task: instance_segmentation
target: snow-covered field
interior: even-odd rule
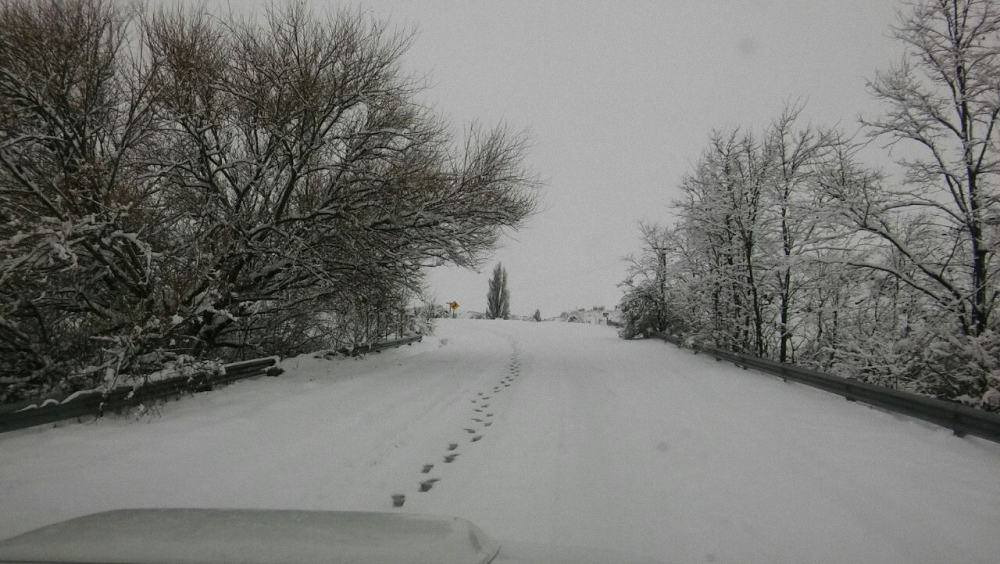
[[[446,320],[423,343],[355,360],[288,359],[284,376],[247,381],[163,406],[159,416],[134,420],[119,418],[0,435],[0,539],[61,519],[101,510],[131,507],[213,507],[378,510],[457,515],[471,520],[499,540],[621,551],[668,562],[899,562],[998,562],[1000,550],[1000,445],[973,438],[955,438],[949,431],[651,341],[621,341],[609,327],[574,324]],[[393,509],[392,494],[405,494],[404,507]]]

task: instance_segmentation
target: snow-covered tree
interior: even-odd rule
[[[163,328],[156,268],[172,215],[158,205],[161,196],[158,186],[149,180],[139,155],[154,141],[150,132],[154,115],[148,98],[149,76],[156,63],[145,59],[135,41],[135,13],[122,5],[98,0],[53,2],[14,0],[0,4],[0,369],[12,389],[60,390],[69,378],[86,383],[128,363],[146,334]],[[17,397],[16,391],[1,396]]]
[[[791,107],[759,137],[735,132],[714,134],[699,163],[681,183],[682,198],[673,205],[676,218],[664,242],[646,240],[641,260],[634,260],[623,301],[627,323],[658,326],[730,349],[814,367],[884,385],[980,405],[1000,394],[1000,339],[993,313],[1000,290],[995,246],[1000,237],[997,179],[1000,167],[996,140],[1000,101],[1000,5],[988,0],[923,0],[911,5],[894,32],[907,48],[903,63],[871,81],[870,89],[889,111],[862,121],[872,139],[908,146],[906,154],[919,156],[898,161],[904,174],[899,181],[863,163],[858,156],[864,146],[841,133],[798,125],[799,108]],[[663,322],[663,311],[679,312],[670,323]],[[655,318],[649,314],[657,302],[661,305]]]
[[[767,212],[765,199],[773,165],[760,142],[751,134],[716,132],[695,171],[684,178],[680,186],[683,197],[673,204],[689,251],[695,254],[702,283],[695,291],[712,321],[706,328],[714,341],[736,350],[765,355],[770,348],[769,293],[765,291],[768,281],[763,273],[773,259],[769,254],[774,238],[764,227]]]
[[[341,339],[376,339],[394,332],[410,295],[420,290],[424,268],[448,263],[476,267],[506,229],[517,229],[534,208],[536,182],[523,168],[524,138],[503,129],[470,128],[458,141],[440,118],[414,99],[422,86],[399,71],[410,37],[360,12],[342,11],[317,16],[300,1],[269,8],[262,16],[244,19],[208,14],[203,7],[166,6],[144,11],[113,0],[13,0],[0,4],[0,371],[23,388],[78,388],[110,372],[140,373],[136,359],[176,352],[205,356],[289,353]]]
[[[811,285],[818,280],[810,273],[816,270],[810,267],[818,256],[816,243],[831,234],[816,216],[823,204],[814,186],[815,171],[829,153],[830,135],[811,126],[800,126],[797,122],[802,110],[802,106],[790,106],[767,129],[764,150],[765,156],[771,163],[766,185],[767,229],[777,235],[772,266],[768,294],[773,295],[776,312],[776,359],[781,362],[791,361],[794,356],[795,338],[799,332],[808,328],[796,302],[804,298]]]
[[[686,248],[685,234],[680,229],[672,229],[654,224],[639,223],[642,240],[642,250],[640,254],[627,257],[628,277],[618,286],[626,292],[621,304],[623,315],[623,327],[619,334],[626,339],[657,332],[666,332],[672,334],[686,333],[691,330],[693,318],[689,315],[699,309],[693,302],[697,299],[693,281],[695,275]]]
[[[904,61],[869,83],[873,94],[890,108],[885,115],[865,120],[870,134],[891,144],[901,143],[914,148],[922,156],[898,161],[906,173],[905,183],[895,187],[876,182],[869,190],[843,194],[841,201],[853,225],[895,249],[914,269],[913,276],[873,264],[868,267],[890,275],[928,297],[940,309],[949,311],[962,334],[976,337],[989,329],[998,291],[995,250],[1000,212],[996,181],[1000,168],[1000,152],[997,148],[997,130],[1000,111],[1000,5],[991,0],[926,0],[915,5],[911,13],[903,15],[893,35],[907,46]],[[905,230],[919,231],[920,245],[907,244]]]

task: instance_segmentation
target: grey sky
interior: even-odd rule
[[[617,304],[625,271],[621,257],[638,250],[638,220],[665,220],[679,180],[696,161],[712,129],[742,126],[759,130],[780,112],[787,101],[804,100],[809,122],[855,129],[857,114],[878,111],[865,89],[865,80],[899,59],[903,46],[889,38],[889,28],[902,4],[892,0],[669,0],[638,2],[367,0],[361,6],[401,27],[417,29],[416,41],[404,60],[410,71],[429,75],[433,85],[423,96],[459,128],[475,119],[489,126],[502,121],[515,130],[528,129],[534,142],[528,160],[545,183],[542,209],[523,231],[512,234],[479,273],[451,268],[433,269],[428,280],[439,301],[457,300],[464,310],[484,311],[488,276],[493,264],[501,260],[508,269],[514,314],[530,314],[538,307],[546,317],[574,308]]]

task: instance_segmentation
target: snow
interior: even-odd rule
[[[31,409],[37,409],[41,407],[45,407],[49,405],[57,405],[61,402],[55,399],[46,399],[40,404],[35,403],[25,406],[17,411],[19,412],[24,411]]]
[[[597,325],[440,319],[436,335],[417,344],[358,359],[321,360],[308,355],[282,361],[283,376],[247,381],[160,407],[157,414],[139,419],[117,418],[0,434],[0,538],[90,512],[133,507],[202,507],[384,511],[451,515],[468,519],[507,546],[564,546],[576,551],[616,551],[669,562],[994,562],[1000,550],[1000,445],[972,437],[958,438],[947,430],[752,371],[745,371],[661,342],[619,340],[612,328]],[[405,506],[393,509],[392,494],[405,494]]]

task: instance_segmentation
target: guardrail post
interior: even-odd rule
[[[964,437],[966,434],[966,430],[964,425],[962,425],[961,419],[961,415],[957,413],[953,413],[953,422],[952,429],[954,434],[958,437]]]

